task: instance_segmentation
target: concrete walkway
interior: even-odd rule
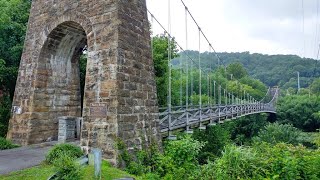
[[[49,142],[47,143],[39,144],[30,146],[12,149],[8,150],[4,150],[0,151],[0,174],[7,174],[11,172],[28,168],[38,165],[44,160],[45,160],[45,156],[50,148],[56,144],[58,143],[56,142]]]

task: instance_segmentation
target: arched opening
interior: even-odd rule
[[[63,116],[82,117],[82,109],[84,82],[80,82],[84,80],[85,73],[86,59],[84,56],[87,42],[86,34],[83,28],[77,23],[69,21],[59,25],[49,34],[40,54],[36,75],[34,101],[33,100],[34,113],[37,114],[38,118],[29,122],[36,123],[37,130],[32,132],[30,136],[34,136],[36,142],[56,140],[58,139],[58,118]],[[82,71],[80,74],[80,68]]]

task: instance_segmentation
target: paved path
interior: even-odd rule
[[[57,143],[58,142],[49,142],[47,143],[46,143],[24,147],[7,150],[4,150],[0,151],[0,174],[5,174],[10,173],[10,172],[32,167],[38,165],[44,160],[45,160],[45,156],[48,151],[51,147]]]

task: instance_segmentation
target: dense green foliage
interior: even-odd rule
[[[278,144],[274,146],[266,143],[261,143],[251,147],[245,147],[227,146],[223,153],[222,157],[218,159],[212,164],[211,177],[216,177],[216,179],[265,179],[320,179],[320,174],[317,169],[320,167],[319,163],[320,159],[320,150],[309,150],[302,146],[295,146],[284,144]]]
[[[4,137],[6,136],[8,121],[10,116],[11,102],[14,92],[18,69],[22,52],[27,23],[29,15],[29,9],[31,5],[31,0],[0,0],[0,137]]]
[[[201,73],[201,80],[199,70],[192,60],[186,58],[182,52],[178,57],[176,47],[173,43],[172,47],[172,63],[174,66],[171,71],[171,102],[173,106],[185,104],[187,100],[186,87],[188,90],[188,103],[195,105],[199,104],[201,99],[203,104],[217,104],[219,91],[218,86],[222,88],[222,93],[226,90],[234,95],[238,97],[244,96],[244,92],[249,94],[254,98],[258,100],[262,99],[267,91],[267,87],[262,82],[257,79],[254,79],[249,76],[247,71],[242,64],[237,62],[229,64],[227,67],[220,66],[215,69],[211,67],[211,69],[205,65],[203,65]],[[154,61],[158,98],[160,107],[167,106],[168,100],[169,79],[168,56],[168,38],[165,36],[157,36],[153,38],[153,57]],[[221,103],[225,103],[225,98],[221,98]],[[201,82],[201,98],[200,95],[200,80]],[[214,82],[216,82],[216,86],[214,89]],[[186,65],[189,67],[187,72]]]
[[[224,147],[230,143],[231,143],[231,135],[228,129],[229,129],[228,125],[224,124],[223,125],[217,126],[209,126],[205,131],[197,130],[193,133],[193,138],[199,141],[204,143],[204,147],[200,151],[198,159],[200,164],[205,164],[209,160],[213,160],[219,156],[220,156],[222,151]]]
[[[164,35],[161,35],[153,37],[152,41],[153,45],[153,53],[152,51],[153,56],[155,73],[156,79],[157,89],[158,103],[163,106],[167,104],[168,88],[169,64],[168,66],[168,62],[169,60],[168,57],[169,53],[168,48],[169,50],[168,41],[168,37]],[[176,46],[174,43],[171,43],[170,57],[174,58],[178,56]]]
[[[11,100],[10,100],[9,96],[3,95],[5,96],[0,97],[0,137],[5,137],[7,132],[8,126],[8,121],[10,117],[11,104]]]
[[[301,130],[298,129],[289,124],[285,124],[273,123],[274,124],[269,124],[263,129],[262,129],[254,139],[257,142],[261,142],[261,141],[269,143],[274,145],[278,143],[285,143],[290,144],[297,145],[302,142],[302,134]]]
[[[151,158],[153,162],[153,168],[145,164],[151,159],[145,158],[141,158],[141,154],[149,150],[144,150],[138,151],[139,156],[137,161],[131,158],[131,164],[135,165],[127,167],[128,172],[139,175],[143,179],[201,179],[205,180],[212,179],[304,179],[320,179],[320,174],[317,168],[320,168],[320,149],[309,149],[297,143],[301,132],[289,125],[283,125],[276,123],[272,125],[268,124],[254,138],[256,141],[249,146],[238,146],[233,143],[230,137],[231,131],[228,126],[233,126],[231,122],[216,126],[209,128],[205,131],[197,131],[192,136],[188,135],[180,135],[176,141],[166,141],[164,144],[164,153],[156,152]],[[210,154],[206,160],[201,159],[203,154]],[[272,144],[268,143],[269,139],[264,137],[272,137],[276,141],[271,141]],[[294,135],[294,139],[287,140],[289,135]],[[284,131],[283,133],[279,132],[280,129]],[[292,144],[285,144],[284,141]]]
[[[0,137],[0,150],[10,149],[18,147],[19,146],[14,144],[10,141],[5,139],[6,138]]]
[[[256,114],[249,116],[240,118],[236,121],[231,121],[229,127],[228,127],[231,134],[231,137],[232,141],[238,145],[250,145],[253,137],[257,135],[261,128],[265,126],[267,123],[267,118],[268,118],[266,114]]]
[[[242,64],[252,77],[260,80],[269,86],[278,86],[282,87],[286,89],[290,87],[297,89],[297,72],[300,71],[300,79],[301,87],[305,88],[309,86],[313,80],[315,78],[320,76],[320,66],[315,60],[311,59],[301,58],[295,55],[266,55],[254,53],[253,55],[248,52],[234,53],[225,53],[218,53],[221,60],[220,64],[224,64],[227,65],[235,62],[239,62]],[[214,53],[205,52],[201,54],[202,66],[207,68],[211,67],[215,69],[218,67],[218,61]],[[198,59],[198,51],[187,51],[188,56]],[[179,60],[175,60],[175,64],[179,64],[176,62]]]
[[[277,120],[281,123],[289,123],[293,125],[295,127],[301,129],[305,131],[314,132],[318,129],[320,128],[320,117],[317,112],[320,112],[320,96],[310,95],[312,96],[306,95],[289,95],[291,96],[286,96],[280,99],[279,99],[277,107],[277,116],[278,116]]]
[[[65,152],[60,152],[62,153],[58,156],[60,157],[56,159],[52,162],[55,169],[57,173],[54,179],[57,180],[79,180],[83,179],[83,172],[81,166],[75,162],[76,158],[74,156],[70,156],[70,154],[66,154]]]
[[[22,52],[25,34],[26,32],[26,25],[28,20],[29,14],[29,9],[31,4],[31,0],[0,0],[1,7],[0,10],[0,90],[7,91],[12,98],[14,91],[15,83],[17,75],[17,70],[20,63],[20,59]]]
[[[72,144],[59,144],[57,145],[56,145],[51,149],[50,150],[46,156],[46,162],[48,162],[50,164],[55,163],[53,162],[61,157],[59,156],[65,155],[71,158],[78,158],[82,156],[83,154],[83,153],[80,147],[77,146]]]

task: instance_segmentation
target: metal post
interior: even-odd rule
[[[208,73],[207,78],[207,93],[209,98],[208,99],[208,105],[212,104],[211,103],[211,99],[210,88],[210,77]]]
[[[227,105],[226,90],[224,88],[224,102],[225,100],[224,104]]]
[[[172,101],[171,96],[171,86],[172,84],[171,79],[172,81],[171,77],[172,73],[171,75],[171,39],[170,35],[171,31],[171,7],[170,0],[168,0],[168,29],[169,33],[168,34],[168,58],[169,74],[168,97],[168,103],[167,101],[168,107],[168,116],[169,120],[168,125],[168,134],[170,139],[171,133],[172,117],[171,110],[172,112],[171,101]]]
[[[301,73],[297,72],[298,80],[298,92],[300,92],[300,74]]]
[[[186,130],[187,132],[190,131],[189,122],[189,112],[188,108],[189,102],[189,60],[190,59],[186,58],[186,67],[187,65],[186,72],[187,76],[186,77],[186,111],[187,125]],[[187,7],[185,7],[185,22],[186,38],[186,49],[188,49],[188,14]]]
[[[218,100],[219,98],[218,102],[219,101],[218,105],[218,109],[219,123],[221,118],[220,116],[220,112],[221,100],[221,85],[219,85],[219,96]]]
[[[199,127],[202,128],[202,77],[201,60],[201,51],[200,53],[201,49],[201,31],[200,27],[198,27],[199,33],[199,52],[198,57],[199,79],[199,97],[200,95],[199,104],[199,110],[200,122]]]
[[[216,105],[216,81],[214,81],[214,90],[213,94],[214,100],[214,105]]]
[[[183,70],[182,62],[182,58],[180,56],[179,60],[180,66],[180,106],[182,107],[183,102],[182,101],[182,96],[183,96],[182,92],[182,88],[183,84],[182,84]]]
[[[93,149],[92,152],[94,155],[94,171],[95,177],[101,179],[101,172],[102,156],[102,151],[99,149]]]

